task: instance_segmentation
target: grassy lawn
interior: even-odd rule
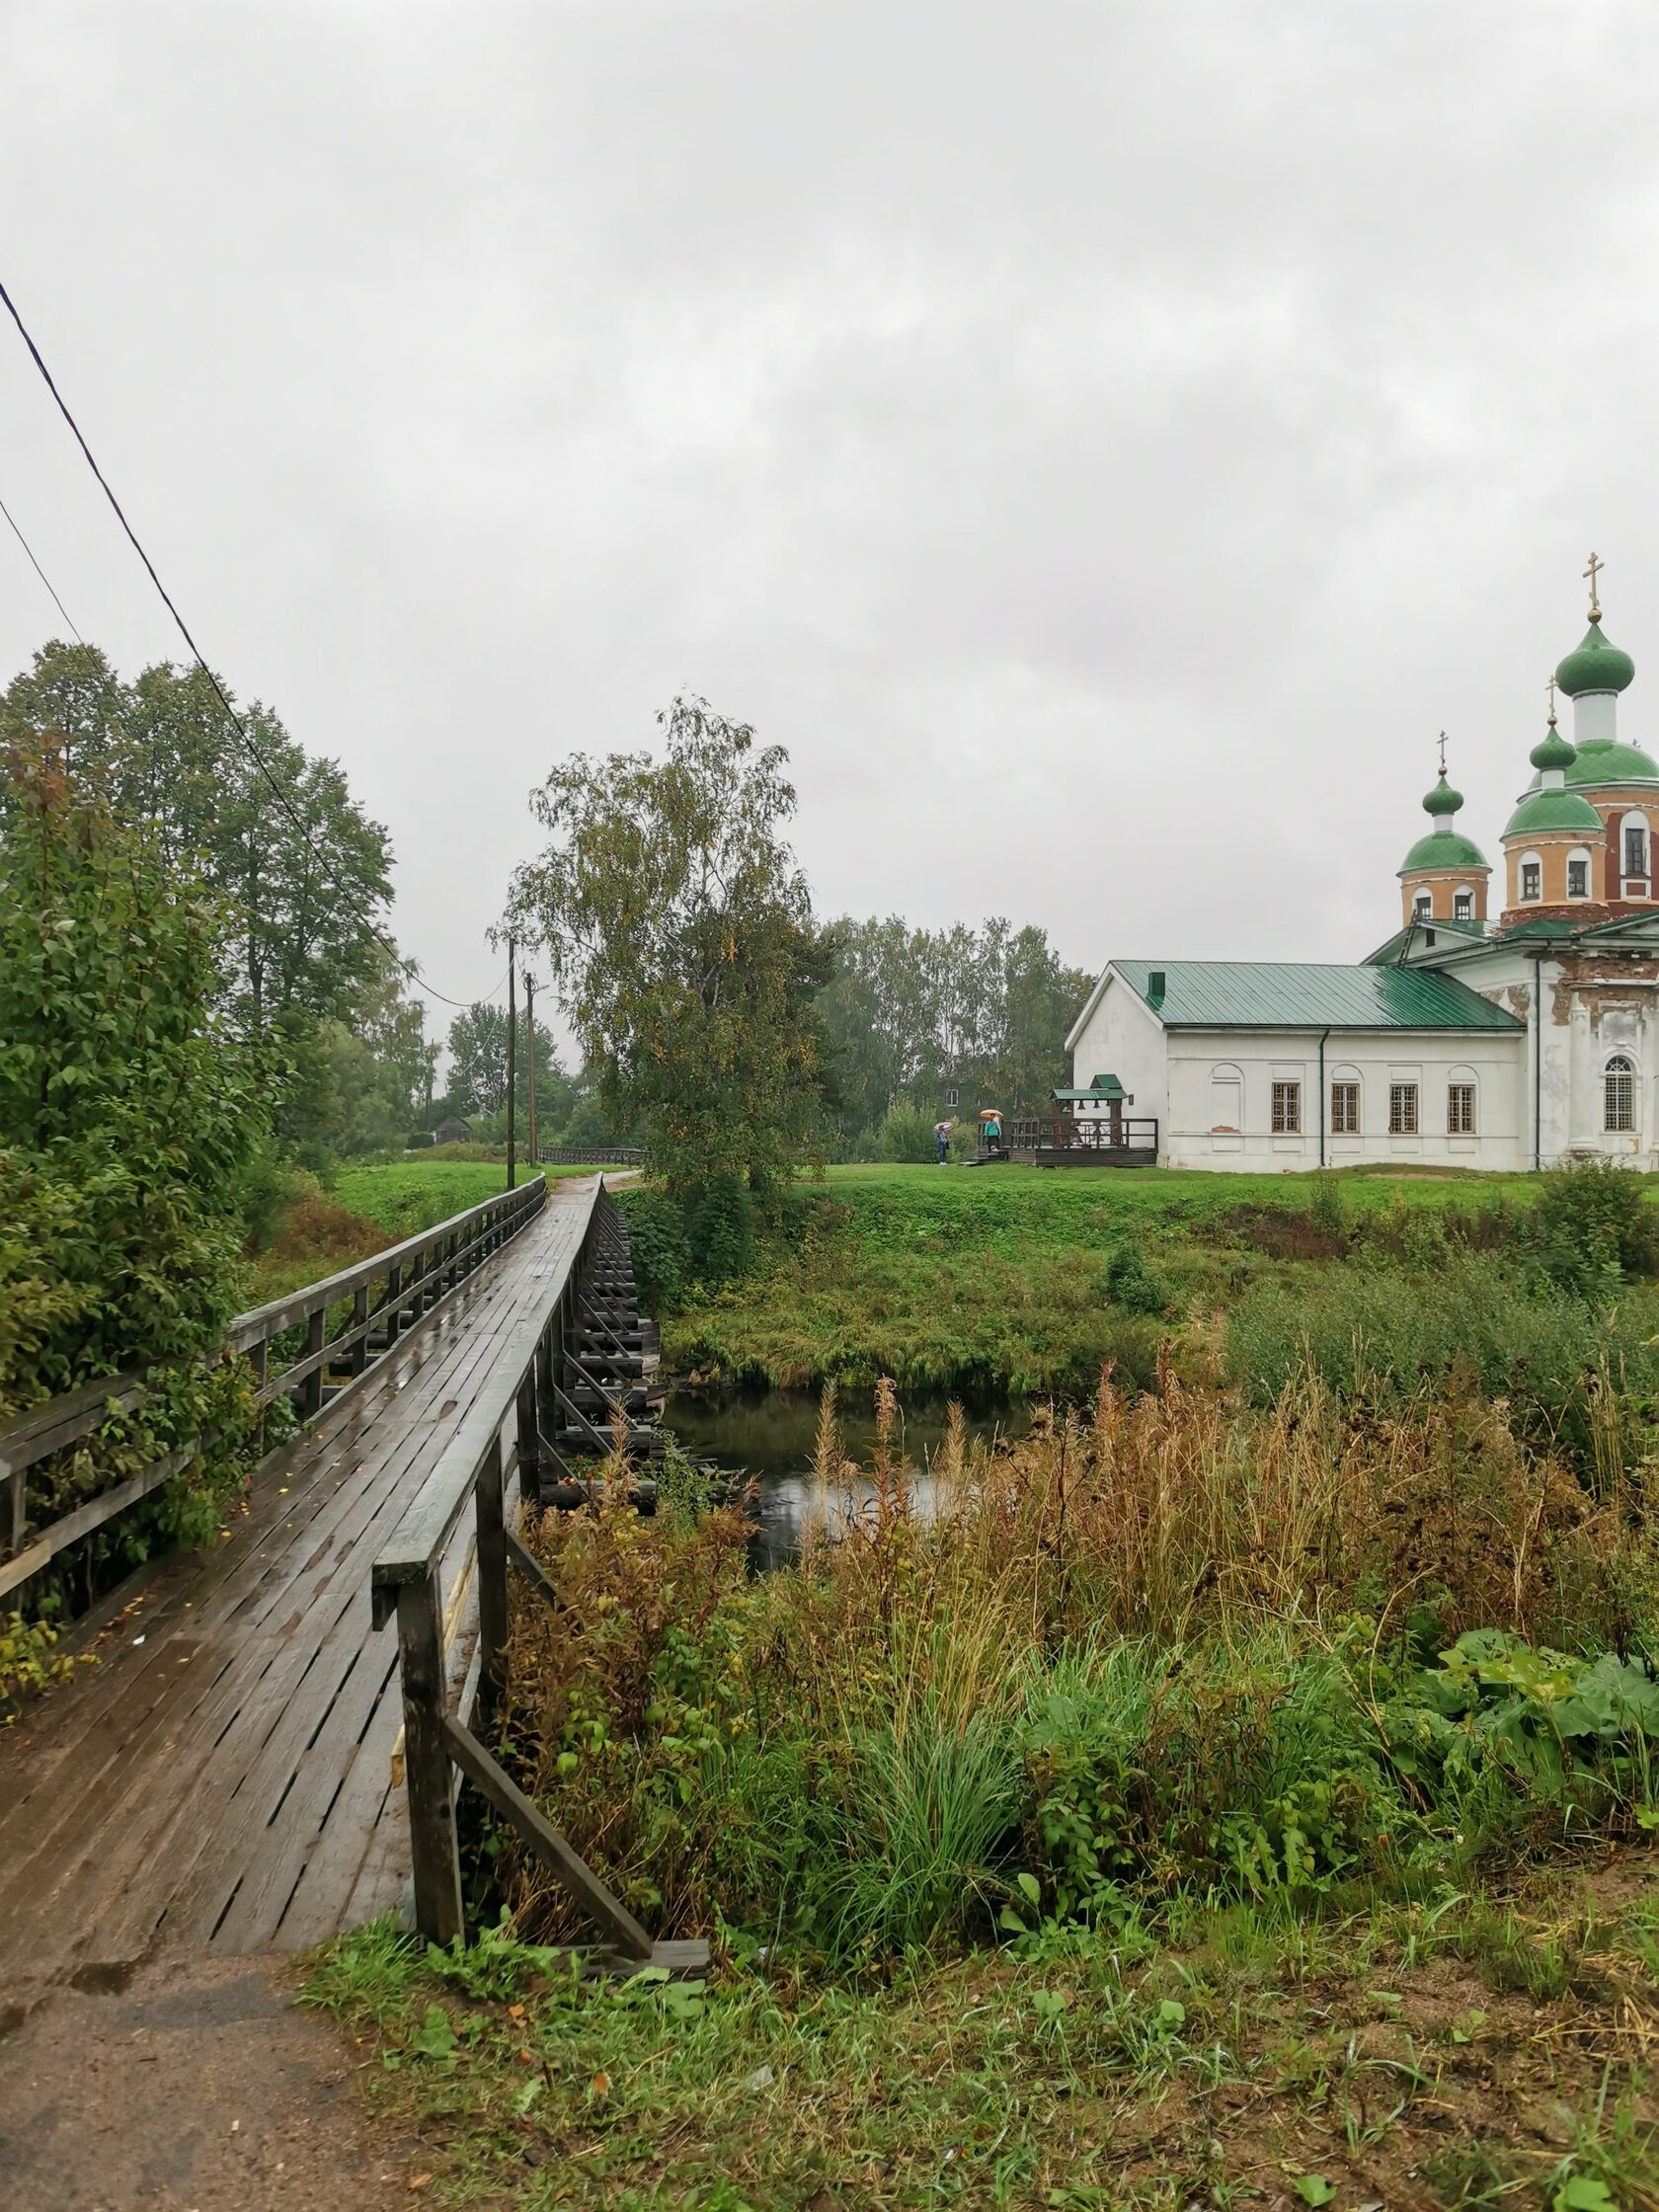
[[[280,1224],[272,1249],[249,1266],[248,1307],[276,1300],[463,1212],[506,1190],[506,1166],[487,1161],[410,1159],[391,1163],[343,1167],[327,1200],[303,1199]],[[593,1174],[597,1169],[575,1165],[546,1165],[538,1171],[549,1181]],[[532,1170],[520,1166],[518,1180],[524,1182]]]
[[[1294,1176],[916,1165],[838,1167],[789,1193],[782,1232],[764,1241],[760,1266],[742,1282],[697,1297],[665,1319],[665,1353],[674,1368],[714,1380],[801,1386],[830,1380],[862,1387],[889,1374],[905,1387],[997,1390],[1087,1389],[1107,1358],[1140,1377],[1156,1354],[1156,1333],[1121,1310],[1103,1287],[1102,1270],[1114,1248],[1131,1235],[1167,1269],[1182,1296],[1225,1300],[1278,1262],[1264,1246],[1285,1241],[1274,1224],[1306,1222],[1317,1179]],[[1531,1204],[1534,1187],[1527,1176],[1358,1174],[1329,1176],[1345,1218],[1356,1224]]]
[[[429,1959],[379,1927],[343,1940],[312,1970],[307,1999],[331,2009],[357,2039],[371,2110],[427,2201],[454,2206],[695,2207],[695,2212],[845,2212],[951,2204],[1070,2212],[1188,2207],[1513,2207],[1515,2212],[1632,2212],[1659,2205],[1658,2110],[1640,2059],[1659,2024],[1659,1919],[1650,1855],[1632,1853],[1497,1897],[1465,1894],[1350,1918],[1298,1918],[1263,1906],[1198,1907],[1167,1925],[1052,1941],[1041,1951],[908,1960],[886,1985],[826,1984],[733,1957],[704,1985],[575,1984],[533,1949],[492,1941],[463,1958]]]

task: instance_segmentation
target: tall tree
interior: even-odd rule
[[[602,1081],[613,1116],[642,1126],[654,1170],[673,1189],[689,1193],[730,1175],[762,1184],[802,1157],[817,1123],[822,1087],[822,1027],[814,1000],[828,977],[828,956],[814,925],[808,889],[781,832],[796,805],[781,747],[757,747],[752,730],[720,717],[700,698],[680,697],[661,716],[666,755],[577,756],[555,769],[531,803],[551,841],[513,881],[510,915],[521,939],[539,945],[561,1003]]]
[[[255,701],[241,712],[261,760],[253,759],[201,669],[156,665],[123,686],[99,649],[53,641],[0,697],[0,737],[41,730],[62,737],[64,757],[77,773],[96,774],[120,817],[147,826],[159,850],[175,865],[191,867],[227,902],[234,955],[226,983],[232,1004],[256,1033],[285,1014],[350,1020],[385,957],[377,920],[390,898],[390,847],[386,831],[354,801],[338,763],[308,756],[272,710]]]

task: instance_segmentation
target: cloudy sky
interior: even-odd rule
[[[766,0],[420,5],[413,0],[0,0],[2,275],[205,651],[240,691],[273,702],[307,748],[335,755],[396,841],[398,936],[439,989],[465,998],[499,977],[483,934],[534,833],[524,794],[559,756],[650,744],[656,710],[685,686],[788,747],[801,798],[796,840],[823,910],[1041,921],[1079,965],[1117,955],[1359,958],[1390,929],[1440,728],[1489,856],[1542,723],[1547,670],[1583,631],[1585,556],[1602,554],[1608,632],[1638,661],[1622,728],[1659,742],[1658,12],[1638,4],[1345,4]],[[86,636],[128,672],[179,647],[10,329],[0,329],[0,490]],[[0,534],[0,665],[8,673],[61,624],[14,540]]]

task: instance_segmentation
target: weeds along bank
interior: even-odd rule
[[[1642,2059],[1659,2019],[1659,1929],[1643,1843],[1659,1815],[1654,1561],[1639,1483],[1586,1483],[1527,1446],[1477,1389],[1442,1390],[1387,1418],[1308,1385],[1266,1410],[1166,1374],[1136,1399],[1116,1390],[989,1454],[953,1425],[927,1509],[896,1455],[893,1393],[859,1511],[829,1404],[820,1434],[820,1532],[799,1567],[750,1581],[736,1516],[703,1512],[682,1473],[652,1522],[617,1503],[529,1532],[564,1603],[519,1614],[501,1738],[538,1801],[655,1930],[717,1937],[708,1982],[583,1987],[545,1943],[579,1932],[531,1865],[496,1859],[514,1919],[469,1952],[419,1954],[380,1928],[336,1945],[310,1985],[369,2048],[371,2089],[444,2202],[697,2206],[715,2212],[940,2202],[1030,2207],[1501,2203],[1546,2212],[1659,2203],[1654,2104]]]
[[[1368,1382],[1394,1399],[1463,1363],[1490,1392],[1511,1391],[1528,1404],[1530,1433],[1540,1433],[1590,1390],[1601,1359],[1642,1408],[1658,1384],[1659,1301],[1650,1287],[1659,1213],[1639,1176],[1593,1168],[1545,1178],[1301,1178],[901,1168],[839,1171],[787,1192],[746,1265],[696,1281],[683,1242],[665,1235],[659,1193],[627,1193],[637,1267],[664,1321],[666,1357],[677,1371],[721,1382],[869,1386],[886,1374],[908,1389],[1089,1393],[1105,1360],[1126,1386],[1150,1386],[1162,1345],[1189,1381],[1222,1371],[1260,1401],[1271,1401],[1310,1355],[1324,1380],[1347,1395]]]

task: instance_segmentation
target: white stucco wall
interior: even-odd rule
[[[1164,1028],[1131,987],[1108,971],[1099,998],[1084,1022],[1072,1032],[1072,1085],[1077,1088],[1088,1088],[1097,1073],[1115,1074],[1134,1101],[1123,1109],[1128,1119],[1156,1118],[1161,1133],[1167,1119],[1166,1042]]]

